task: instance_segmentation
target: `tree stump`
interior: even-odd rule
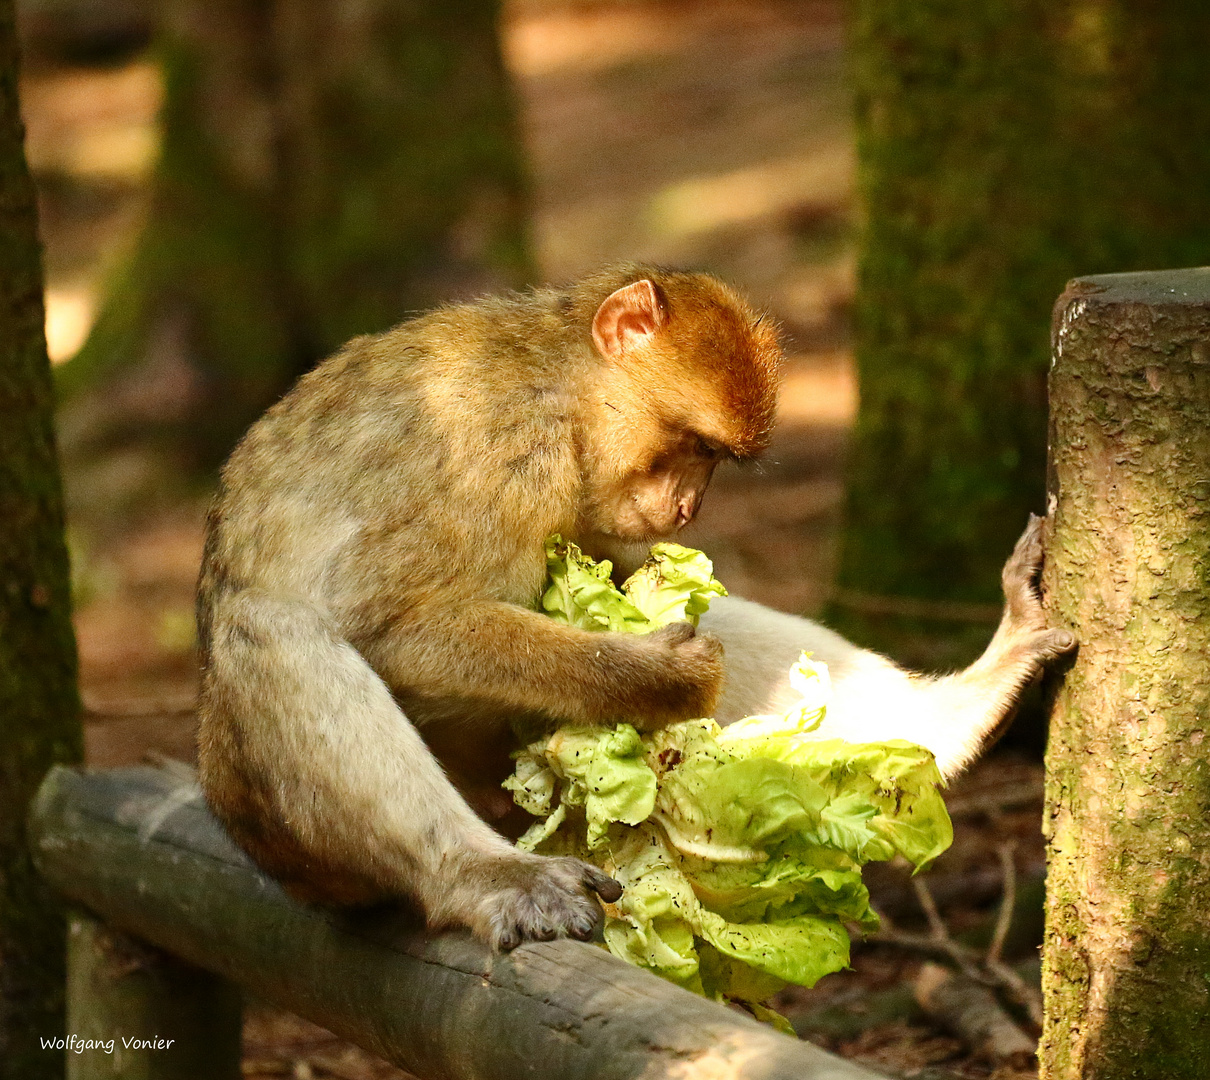
[[[1210,1055],[1210,755],[1205,729],[1210,712],[1210,268],[1083,278],[1072,282],[1056,304],[1052,369],[1049,479],[1051,519],[1044,584],[1054,620],[1075,630],[1081,645],[1054,703],[1047,763],[1048,902],[1043,977],[1046,1019],[1039,1055],[1043,1080],[1179,1080],[1205,1077]]]

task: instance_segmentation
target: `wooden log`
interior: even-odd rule
[[[1054,624],[1072,627],[1080,641],[1078,656],[1060,687],[1053,712],[1047,766],[1048,897],[1043,979],[1046,1019],[1040,1051],[1041,1075],[1049,1080],[1199,1080],[1207,1075],[1210,1052],[1210,758],[1205,725],[1210,712],[1210,269],[1090,277],[1072,282],[1056,304],[1051,397],[1050,475],[1051,523],[1044,581]]]
[[[68,921],[67,986],[67,1080],[237,1080],[240,1076],[242,1012],[239,991],[230,982],[117,931],[84,912],[74,912]]]
[[[600,948],[569,940],[530,944],[499,956],[465,934],[425,935],[411,916],[397,909],[351,914],[308,908],[291,901],[235,847],[209,813],[195,784],[167,770],[139,767],[88,774],[58,767],[49,774],[34,805],[29,831],[40,871],[63,893],[119,928],[290,1009],[428,1080],[645,1080],[725,1077],[744,1080],[871,1080],[879,1075],[798,1041],[614,959]]]

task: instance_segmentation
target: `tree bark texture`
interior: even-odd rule
[[[863,219],[856,314],[860,408],[850,454],[847,519],[839,572],[840,586],[855,593],[966,602],[996,601],[999,569],[1030,512],[1040,510],[1045,489],[1047,328],[1052,299],[1076,274],[1210,263],[1210,69],[1203,52],[1210,35],[1210,6],[1191,0],[856,0],[851,29]],[[867,638],[879,624],[851,619],[850,631]]]
[[[27,806],[45,772],[53,763],[78,760],[82,750],[61,494],[52,423],[52,387],[43,330],[42,281],[34,193],[25,162],[17,93],[17,51],[12,0],[0,0],[0,1079],[40,1080],[62,1075],[63,1057],[39,1049],[38,1035],[59,1035],[63,1026],[64,929],[63,914],[30,862],[24,826]]]
[[[511,98],[497,41],[498,0],[372,0],[354,5],[305,0],[166,0],[159,43],[166,79],[162,148],[150,217],[138,247],[122,270],[84,351],[62,370],[68,395],[134,363],[134,379],[178,386],[179,416],[167,416],[171,432],[184,426],[204,457],[222,456],[234,436],[300,373],[355,335],[385,330],[420,308],[524,282],[530,271],[524,224],[524,187]],[[136,425],[164,424],[165,416],[130,416]]]
[[[1052,518],[1044,581],[1054,621],[1071,627],[1080,639],[1079,653],[1056,696],[1047,761],[1048,893],[1043,982],[1047,1018],[1039,1056],[1045,1080],[1201,1080],[1210,1061],[1210,751],[1205,734],[1210,708],[1210,269],[1089,277],[1072,282],[1055,307],[1054,366],[1051,374],[1050,491]]]

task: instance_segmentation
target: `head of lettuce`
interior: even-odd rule
[[[701,994],[760,1004],[788,982],[811,986],[822,976],[849,964],[848,923],[869,930],[878,924],[859,870],[865,862],[903,856],[919,870],[951,844],[953,831],[938,789],[942,781],[929,751],[903,741],[857,744],[812,737],[828,706],[828,670],[803,655],[790,676],[802,700],[785,715],[750,717],[724,729],[708,718],[682,722],[642,736],[627,722],[611,727],[564,726],[518,753],[515,773],[504,783],[519,804],[538,819],[518,843],[529,850],[578,856],[601,866],[625,887],[620,901],[606,907],[605,943],[614,954]],[[610,581],[610,563],[590,561],[573,545],[553,536],[546,547],[551,583],[541,602],[549,616],[582,628],[644,633],[676,620],[696,621],[714,595],[725,594],[704,554],[669,543],[656,546],[646,564],[618,590]]]

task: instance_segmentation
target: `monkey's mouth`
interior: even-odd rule
[[[640,522],[636,527],[627,527],[623,530],[620,526],[616,535],[619,539],[638,544],[651,544],[667,539],[679,532],[682,527],[689,522],[673,519],[664,527],[658,527],[647,519],[641,517]]]

